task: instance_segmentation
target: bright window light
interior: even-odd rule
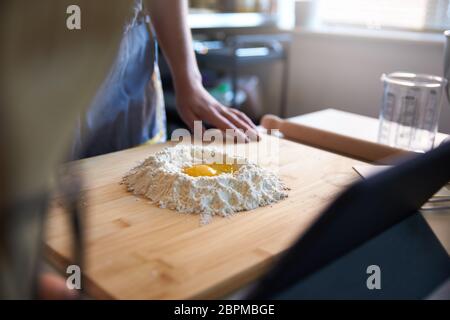
[[[320,0],[318,3],[318,19],[322,24],[329,25],[341,25],[365,27],[373,29],[399,29],[429,31],[439,31],[450,28],[449,4],[449,0]]]

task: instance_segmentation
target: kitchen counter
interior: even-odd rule
[[[326,109],[320,111],[294,117],[289,118],[288,120],[297,123],[324,130],[373,142],[377,142],[378,132],[378,119],[333,109]],[[450,255],[450,210],[444,211],[422,213],[428,223]],[[436,137],[435,145],[438,145],[449,136],[443,133],[438,133]]]

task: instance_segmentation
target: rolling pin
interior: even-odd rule
[[[261,125],[267,129],[278,129],[287,139],[323,149],[355,158],[365,161],[383,164],[392,164],[394,160],[400,156],[409,155],[413,155],[413,152],[400,149],[370,141],[356,138],[320,129],[305,125],[284,120],[274,115],[265,115],[261,121]]]

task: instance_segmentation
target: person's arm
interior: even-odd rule
[[[170,67],[176,92],[177,107],[181,117],[188,126],[193,130],[193,122],[197,120],[202,120],[222,130],[229,129],[240,129],[249,130],[254,137],[256,134],[256,128],[252,121],[243,113],[237,110],[225,107],[213,98],[204,88],[192,45],[192,37],[187,24],[187,11],[188,13],[187,1],[183,0],[148,0],[148,6],[152,20],[159,42]]]

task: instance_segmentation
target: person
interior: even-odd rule
[[[202,121],[221,130],[240,129],[235,132],[245,141],[258,136],[255,124],[243,113],[235,109],[226,107],[213,98],[202,85],[202,78],[198,68],[192,44],[192,37],[187,24],[187,1],[175,0],[136,0],[132,18],[126,27],[119,48],[117,56],[107,76],[86,112],[80,117],[72,150],[72,159],[85,158],[128,148],[144,143],[154,143],[163,142],[167,139],[165,131],[165,113],[158,67],[158,43],[160,44],[171,71],[175,88],[177,109],[180,116],[189,128],[193,130],[195,121]],[[68,290],[63,279],[55,274],[44,273],[40,276],[38,296],[44,299],[71,299],[77,297],[77,292]]]
[[[165,115],[157,62],[158,52],[156,38],[160,44],[171,71],[176,95],[176,103],[179,114],[189,128],[194,129],[194,121],[201,121],[222,130],[231,129],[241,129],[235,133],[244,141],[248,141],[250,137],[257,137],[256,126],[245,114],[236,109],[225,107],[212,97],[202,85],[202,78],[198,68],[192,44],[192,37],[187,24],[187,1],[173,0],[138,0],[135,5],[133,17],[126,27],[116,60],[90,107],[80,120],[73,151],[73,158],[83,158],[125,149],[144,143],[164,142],[166,138]]]

